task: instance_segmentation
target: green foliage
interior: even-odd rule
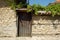
[[[32,6],[31,5],[27,5],[27,12],[31,12],[32,10]]]
[[[24,5],[21,1],[19,4],[16,4],[15,0],[5,0],[8,5],[9,6],[13,9],[16,10],[17,7],[19,9],[26,5],[28,4],[25,3]]]
[[[28,12],[33,11],[34,11],[35,14],[38,15],[38,12],[36,11],[45,10],[45,7],[40,5],[33,4],[32,6],[30,5],[27,6]],[[30,10],[31,9],[33,10]]]
[[[60,15],[60,4],[54,4],[50,5],[46,7],[46,11],[51,11],[52,15],[52,16],[59,15]]]
[[[54,4],[44,7],[46,6],[37,5],[35,4],[31,6],[29,4],[28,7],[27,5],[28,11],[32,11],[28,9],[33,9],[32,12],[34,9],[35,14],[38,15],[37,11],[48,11],[46,12],[51,11],[52,16],[54,17],[56,15],[60,15],[60,4]]]
[[[46,12],[51,11],[52,16],[59,15],[60,15],[60,4],[52,4],[45,7],[46,6],[42,6],[38,4],[39,5],[33,4],[31,7],[31,5],[24,4],[21,2],[17,5],[16,6],[16,2],[13,1],[15,0],[6,0],[6,2],[12,9],[16,10],[17,7],[19,9],[25,6],[26,5],[27,5],[27,10],[28,8],[27,12],[31,12],[32,11],[37,15],[38,15],[37,11],[48,11]]]
[[[16,4],[16,8],[20,9],[21,7],[22,9],[23,5],[21,1],[17,6]]]
[[[13,9],[15,10],[16,6],[16,2],[15,4],[14,0],[5,0],[8,6],[9,6]]]

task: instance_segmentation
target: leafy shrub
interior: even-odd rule
[[[54,4],[50,5],[46,7],[46,11],[51,11],[52,15],[52,16],[59,15],[60,15],[60,4]]]
[[[58,3],[46,6],[47,7],[43,6],[39,5],[40,4],[36,5],[37,4],[30,5],[24,4],[21,2],[17,5],[16,6],[16,2],[13,1],[15,0],[6,0],[6,2],[12,9],[16,10],[17,7],[18,9],[23,7],[23,6],[27,5],[27,10],[28,8],[27,12],[31,12],[32,11],[37,15],[38,14],[37,11],[48,11],[46,12],[51,11],[52,16],[59,15],[60,15],[60,3]]]
[[[51,11],[52,16],[59,15],[60,15],[60,4],[54,4],[46,6],[47,7],[43,6],[34,4],[35,5],[29,6],[31,5],[27,6],[28,9],[32,8],[31,9],[33,9],[36,15],[38,14],[37,11],[48,11],[46,12]],[[30,11],[31,11],[32,10],[30,10]]]
[[[40,5],[33,4],[32,6],[30,5],[27,6],[28,11],[31,12],[29,11],[34,11],[35,14],[38,15],[38,12],[36,11],[45,10],[45,7]],[[30,10],[31,9],[33,10]]]
[[[18,9],[22,8],[27,5],[27,3],[23,4],[21,1],[19,4],[16,4],[15,0],[5,0],[8,5],[13,9],[16,10],[17,7]]]

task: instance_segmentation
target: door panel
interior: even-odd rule
[[[19,23],[19,36],[31,36],[31,29],[32,31],[31,20],[32,18],[31,13],[20,13],[19,16],[19,21],[18,19]]]

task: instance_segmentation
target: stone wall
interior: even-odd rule
[[[54,16],[56,17],[48,16],[33,16],[32,19],[32,35],[42,35],[40,34],[45,35],[59,35],[60,33],[60,16]],[[5,36],[12,37],[16,37],[17,33],[17,23],[16,14],[14,10],[13,11],[10,7],[9,8],[5,2],[5,0],[0,0],[0,37],[7,37]]]
[[[0,0],[0,37],[6,36],[5,37],[7,36],[12,37],[16,37],[17,30],[16,21],[16,15],[15,11],[11,10],[11,8],[7,6],[7,3],[6,5],[5,0]]]
[[[49,35],[47,34],[52,35],[56,34],[56,35],[60,34],[60,16],[54,16],[56,17],[48,16],[33,16],[32,21],[32,35],[36,35],[34,34],[38,35],[42,34],[45,35]]]

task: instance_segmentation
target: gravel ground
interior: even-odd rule
[[[0,37],[0,40],[60,40],[60,35],[39,35],[41,36],[37,36],[29,37]]]

